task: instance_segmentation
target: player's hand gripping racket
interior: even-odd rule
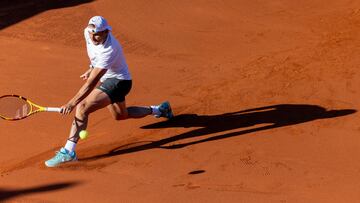
[[[43,107],[32,102],[25,98],[21,96],[15,95],[4,95],[0,97],[0,116],[1,118],[9,121],[13,121],[23,119],[29,116],[39,112],[61,112],[61,108],[49,107]]]

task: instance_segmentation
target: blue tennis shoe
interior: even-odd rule
[[[55,156],[52,158],[46,161],[45,164],[48,167],[55,167],[62,163],[73,161],[77,161],[77,157],[75,152],[74,151],[70,153],[69,152],[69,151],[64,148],[61,148],[60,151],[57,151]]]
[[[156,115],[156,117],[164,117],[170,119],[173,117],[173,113],[169,102],[167,101],[162,103],[158,106],[159,112],[160,110],[160,115]]]

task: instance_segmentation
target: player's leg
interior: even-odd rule
[[[109,110],[112,116],[115,120],[122,120],[130,118],[142,118],[148,115],[151,115],[152,113],[152,108],[150,107],[143,107],[135,106],[127,107],[126,105],[126,101],[121,101],[123,102],[118,102],[111,104],[107,107]]]
[[[97,110],[108,106],[111,102],[107,94],[102,91],[98,89],[94,89],[83,101],[78,104],[76,109],[75,118],[72,124],[69,137],[64,147],[60,149],[53,158],[45,162],[45,165],[49,167],[54,167],[64,162],[72,161],[77,160],[75,149],[77,142],[79,139],[79,131],[86,129],[87,125],[88,119],[89,114]]]
[[[107,107],[115,120],[122,120],[130,118],[142,118],[149,115],[153,115],[158,118],[160,117],[164,117],[169,119],[173,117],[173,115],[169,102],[164,102],[159,105],[154,105],[146,107],[147,106],[133,106],[127,107],[125,101],[121,102],[119,102],[111,104]]]
[[[81,130],[85,130],[87,128],[88,118],[89,114],[99,109],[103,108],[107,106],[111,103],[111,101],[107,94],[102,91],[98,89],[94,89],[84,100],[77,105],[76,109],[75,118],[72,124],[69,136],[69,140],[76,142],[79,140],[79,133]]]

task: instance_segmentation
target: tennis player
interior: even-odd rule
[[[107,107],[115,120],[121,120],[131,118],[141,118],[150,115],[157,117],[164,117],[170,119],[173,115],[169,102],[164,102],[159,105],[147,106],[142,107],[136,106],[126,107],[125,96],[130,92],[132,85],[132,80],[121,46],[115,37],[111,33],[111,28],[104,17],[98,16],[94,16],[89,21],[88,26],[84,29],[84,34],[86,42],[87,51],[90,61],[90,68],[80,77],[86,81],[74,97],[66,104],[61,107],[63,115],[70,114],[76,106],[75,117],[71,127],[70,134],[65,146],[60,149],[53,158],[45,162],[46,167],[55,167],[62,163],[77,160],[75,149],[77,143],[79,139],[79,132],[87,128],[89,114],[97,110]]]

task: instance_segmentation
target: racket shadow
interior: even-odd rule
[[[269,130],[286,126],[295,125],[320,119],[327,119],[350,115],[357,111],[353,109],[328,110],[320,106],[305,104],[282,104],[245,110],[217,115],[208,115],[186,114],[175,116],[173,119],[152,124],[140,128],[147,129],[178,128],[188,128],[197,127],[197,129],[155,141],[148,141],[142,144],[141,142],[119,146],[111,150],[107,153],[101,154],[83,159],[81,160],[93,160],[130,153],[156,148],[169,149],[177,149],[196,144],[224,139],[265,130]],[[189,138],[199,138],[195,141],[185,142]],[[228,133],[218,134],[229,130],[233,130]],[[217,134],[213,136],[207,136],[212,134]],[[260,124],[260,128],[256,126]],[[232,132],[237,129],[239,131]],[[177,143],[182,141],[179,145]]]

